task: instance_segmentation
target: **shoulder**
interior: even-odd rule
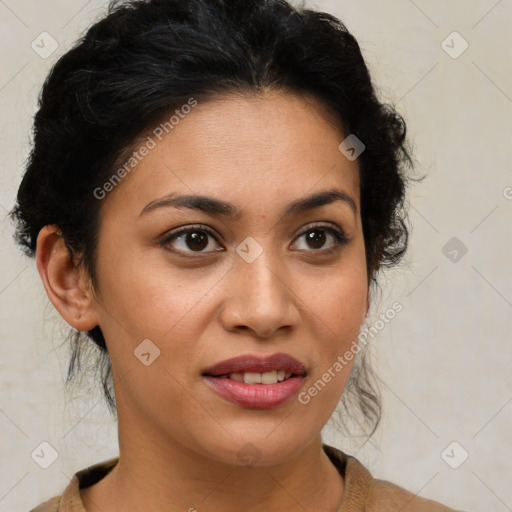
[[[420,497],[395,484],[383,480],[373,479],[368,498],[367,506],[369,510],[390,511],[398,510],[395,507],[400,507],[401,512],[458,512],[436,501]]]
[[[60,512],[69,511],[84,512],[83,505],[80,494],[80,489],[90,486],[97,482],[109,473],[119,461],[119,457],[115,457],[92,465],[77,471],[73,476],[62,494],[51,498],[29,511],[32,512]]]
[[[374,478],[371,474],[355,457],[348,455],[336,448],[323,444],[324,450],[344,478],[345,490],[343,501],[338,512],[364,512],[461,512],[431,500],[419,497],[415,494],[391,482]]]
[[[354,457],[348,456],[347,465],[347,475],[352,472],[352,477],[363,476],[362,481],[366,482],[366,495],[365,510],[375,512],[396,512],[397,509],[403,512],[461,512],[444,505],[436,501],[420,497],[400,486],[388,481],[373,478],[366,468]]]
[[[29,512],[57,512],[59,508],[60,498],[61,500],[61,495],[57,496],[55,496],[52,498],[42,503],[36,507],[30,510]]]

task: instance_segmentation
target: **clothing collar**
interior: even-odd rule
[[[344,479],[344,493],[342,502],[338,512],[361,512],[364,508],[367,499],[372,477],[368,471],[358,460],[336,448],[323,444],[323,449]],[[79,490],[91,486],[107,475],[118,463],[120,457],[116,457],[95,464],[76,472],[61,496],[59,502],[58,512],[86,512],[82,502]]]

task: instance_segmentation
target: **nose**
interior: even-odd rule
[[[299,320],[298,299],[291,286],[291,271],[277,258],[267,257],[268,251],[264,251],[254,262],[248,263],[241,258],[237,258],[229,274],[229,280],[227,284],[229,295],[223,306],[221,313],[221,322],[227,331],[248,330],[255,336],[263,338],[272,337],[279,330],[288,330],[297,325]]]

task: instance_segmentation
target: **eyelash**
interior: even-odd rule
[[[340,248],[348,243],[348,239],[343,233],[332,227],[324,224],[313,224],[297,236],[296,240],[315,229],[324,231],[332,235],[335,241],[335,246],[328,249],[321,249],[308,251],[314,253],[326,253],[328,254]],[[189,233],[203,232],[215,239],[216,242],[219,243],[213,232],[207,227],[203,225],[193,225],[191,226],[172,233],[159,243],[160,246],[164,247],[170,244],[171,241]],[[209,251],[205,252],[195,251],[187,252],[174,249],[167,249],[172,252],[190,258],[195,258],[200,257],[205,254],[211,254],[222,251]]]

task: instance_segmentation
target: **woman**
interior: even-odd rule
[[[34,145],[12,217],[17,221],[17,241],[35,259],[45,290],[58,312],[78,333],[69,373],[73,373],[81,332],[101,348],[106,366],[104,381],[105,395],[118,420],[120,456],[77,472],[63,493],[36,507],[33,511],[258,511],[297,510],[326,511],[453,511],[391,483],[377,480],[356,459],[322,442],[321,431],[341,399],[351,422],[359,412],[371,435],[380,418],[380,405],[357,339],[370,305],[370,290],[382,268],[399,262],[408,244],[403,208],[409,158],[403,119],[390,107],[378,101],[357,42],[340,21],[324,13],[294,9],[283,0],[134,0],[112,3],[108,16],[92,26],[82,40],[56,64],[44,85],[34,125]]]

